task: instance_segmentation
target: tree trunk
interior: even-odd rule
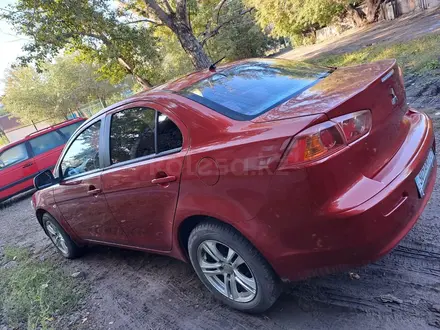
[[[119,57],[118,60],[119,63],[125,68],[128,73],[132,75],[141,86],[145,88],[143,89],[150,89],[152,86],[152,84],[146,79],[140,76],[135,73],[134,72],[133,68],[128,64],[126,60],[121,57]]]
[[[198,70],[207,69],[212,63],[205,51],[202,45],[199,41],[195,36],[192,30],[187,26],[185,22],[174,21],[171,28],[178,38],[181,45],[190,58],[194,66]]]
[[[195,36],[190,23],[188,14],[187,1],[185,0],[175,0],[176,11],[174,13],[166,0],[162,1],[165,5],[168,12],[160,7],[157,0],[144,0],[145,4],[151,8],[164,25],[171,29],[178,39],[182,47],[188,55],[196,69],[200,70],[208,68],[211,64],[211,62],[203,47],[202,43]]]
[[[107,106],[107,104],[105,98],[101,97],[99,97],[99,100],[103,108],[106,108]]]
[[[379,11],[381,4],[385,1],[383,0],[368,0],[366,1],[367,5],[367,9],[366,18],[368,23],[372,23],[376,21],[377,21],[379,15]]]
[[[350,5],[349,5],[347,9],[347,15],[351,20],[353,22],[354,26],[359,27],[363,26],[365,23],[365,16],[363,12],[358,10]]]

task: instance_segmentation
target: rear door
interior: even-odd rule
[[[29,141],[37,168],[40,172],[48,169],[52,170],[57,162],[66,142],[75,131],[83,122],[83,121],[61,127],[55,130],[55,129],[47,133],[31,139]]]
[[[108,114],[106,120],[109,142],[109,153],[107,161],[109,165],[102,175],[103,190],[115,219],[121,226],[128,237],[130,245],[155,250],[166,251],[171,249],[172,228],[179,190],[181,172],[186,149],[183,145],[182,132],[185,128],[181,122],[176,118],[171,119],[158,105],[142,103],[137,103],[140,105],[118,110]]]
[[[29,148],[26,142],[13,146],[0,153],[0,200],[7,198],[22,191],[32,188],[33,184],[33,179],[38,171],[37,166],[30,156]]]

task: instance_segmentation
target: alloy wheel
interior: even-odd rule
[[[214,240],[205,240],[199,246],[197,252],[197,257],[199,265],[205,277],[214,288],[223,295],[234,301],[245,303],[251,301],[256,297],[257,289],[256,281],[249,267],[240,255],[230,247],[224,244]]]
[[[50,238],[56,247],[60,250],[62,254],[66,255],[70,254],[64,238],[63,236],[57,227],[50,222],[46,222],[46,228]]]

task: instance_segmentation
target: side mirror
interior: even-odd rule
[[[48,187],[57,183],[57,181],[50,170],[47,170],[37,175],[34,179],[34,185],[37,190],[40,190]]]

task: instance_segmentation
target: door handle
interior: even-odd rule
[[[151,183],[161,185],[168,183],[173,182],[177,180],[176,176],[167,176],[165,177],[157,178],[152,180]]]
[[[94,188],[96,187],[92,185],[90,187],[89,185],[89,190],[87,192],[88,195],[93,195],[95,196],[101,193],[102,191],[102,190],[98,188]]]
[[[32,161],[31,163],[28,163],[23,166],[23,168],[25,168],[29,167],[33,165]]]

